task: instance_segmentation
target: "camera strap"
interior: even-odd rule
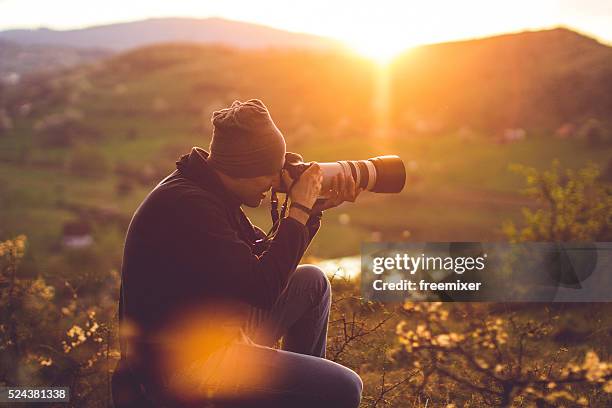
[[[271,192],[270,207],[271,216],[272,222],[272,226],[266,237],[261,241],[268,242],[273,239],[277,232],[280,225],[281,220],[286,217],[287,210],[290,193],[292,189],[299,179],[298,177],[293,180],[291,184],[287,190],[284,201],[281,207],[280,214],[278,208],[279,200],[277,195],[278,191],[273,188]]]
[[[299,179],[302,173],[300,172],[292,181],[285,194],[285,198],[280,210],[280,214],[278,209],[279,201],[277,193],[280,192],[273,188],[271,191],[270,206],[270,210],[272,222],[272,227],[265,237],[256,241],[259,244],[267,244],[276,236],[281,220],[286,217],[289,201],[290,194],[293,188]],[[280,171],[281,182],[282,184],[282,170]],[[298,155],[300,161],[302,157]]]

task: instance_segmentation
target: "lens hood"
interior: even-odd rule
[[[379,156],[368,160],[373,163],[376,170],[376,182],[371,191],[378,193],[398,193],[402,191],[404,187],[406,179],[406,173],[404,164],[400,157],[393,155],[388,155],[384,156]]]

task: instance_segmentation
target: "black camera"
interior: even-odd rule
[[[338,174],[343,172],[346,177],[351,176],[354,180],[357,187],[369,191],[379,193],[398,193],[402,191],[405,185],[406,175],[405,167],[401,158],[395,155],[387,155],[372,158],[365,160],[346,160],[334,162],[322,162],[318,163],[322,171],[323,176],[322,191],[326,191],[330,188],[332,178]],[[301,156],[297,154],[288,152],[286,155],[285,163],[283,169],[287,171],[290,177],[294,180],[298,179],[303,172],[309,167],[309,163],[304,163]],[[287,192],[287,186],[282,185],[280,192]]]

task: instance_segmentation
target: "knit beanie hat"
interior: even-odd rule
[[[213,131],[208,162],[211,167],[227,175],[242,178],[248,178],[273,174],[283,167],[286,148],[284,137],[273,121],[266,107],[260,100],[252,99],[245,102],[234,101],[230,107],[214,112],[212,116]]]

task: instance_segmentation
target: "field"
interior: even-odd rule
[[[523,226],[523,209],[546,208],[546,204],[522,193],[526,177],[509,170],[513,163],[544,171],[557,159],[563,171],[593,163],[602,171],[596,185],[609,187],[612,180],[610,132],[604,120],[591,121],[583,111],[561,118],[543,109],[540,116],[529,116],[523,129],[519,116],[496,127],[477,122],[456,123],[453,115],[432,116],[431,106],[400,109],[412,94],[400,93],[402,83],[380,90],[379,67],[356,56],[274,51],[240,52],[224,48],[169,45],[137,50],[96,64],[25,78],[19,87],[0,89],[0,106],[11,115],[11,126],[0,130],[0,242],[27,235],[25,255],[12,258],[4,251],[2,291],[9,280],[17,288],[12,297],[3,292],[3,347],[20,342],[20,352],[3,352],[2,383],[27,378],[36,383],[73,381],[77,397],[74,404],[89,405],[107,398],[107,372],[117,358],[116,303],[124,235],[133,212],[156,183],[175,169],[174,162],[193,146],[208,147],[211,131],[210,114],[237,99],[262,98],[287,140],[288,150],[300,153],[306,160],[331,161],[397,154],[404,160],[408,176],[405,190],[395,196],[364,192],[356,204],[346,204],[325,214],[323,226],[305,257],[311,262],[358,255],[362,241],[506,241],[508,237],[501,227],[507,220]],[[404,308],[361,302],[356,282],[334,279],[336,297],[330,330],[329,356],[359,372],[364,380],[364,406],[430,407],[451,404],[471,406],[494,405],[538,406],[579,405],[606,406],[611,394],[601,391],[600,383],[610,382],[609,366],[610,304],[511,305],[497,304],[408,305]],[[268,206],[245,210],[253,222],[264,229],[271,227]],[[75,229],[92,238],[92,244],[73,249],[65,243]],[[606,368],[599,377],[592,377],[593,350]],[[440,344],[451,333],[474,340],[451,340],[464,348]],[[63,352],[80,330],[90,331],[95,322],[97,328]],[[576,128],[568,137],[557,129],[570,119]],[[386,94],[391,108],[385,110],[374,102]],[[565,364],[578,364],[579,368],[563,378]],[[604,224],[603,237],[610,237],[610,224]],[[456,101],[457,95],[449,90],[449,100]],[[397,327],[411,327],[411,335]],[[489,361],[485,368],[477,358]]]

